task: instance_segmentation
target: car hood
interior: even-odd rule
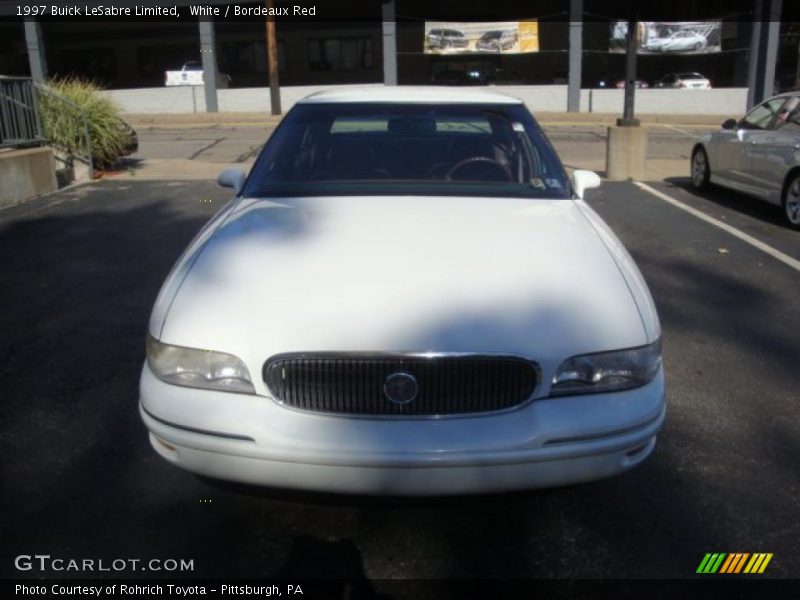
[[[183,260],[192,267],[176,270],[164,288],[177,291],[159,299],[169,306],[161,325],[151,320],[151,333],[166,343],[230,352],[244,359],[256,379],[264,360],[276,353],[304,351],[382,351],[506,353],[530,357],[551,371],[562,360],[575,354],[642,345],[650,341],[623,272],[636,266],[617,264],[626,257],[614,259],[608,245],[609,232],[602,233],[585,214],[589,207],[578,201],[499,198],[393,197],[325,197],[239,201]]]

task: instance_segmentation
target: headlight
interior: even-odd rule
[[[654,379],[661,365],[661,339],[649,345],[630,349],[582,355],[570,358],[564,361],[557,370],[553,380],[550,394],[554,396],[605,392],[629,389],[645,385]]]
[[[148,334],[146,345],[147,360],[151,369],[157,377],[168,383],[191,387],[243,393],[255,393],[248,370],[242,360],[230,354],[171,345],[160,342]]]

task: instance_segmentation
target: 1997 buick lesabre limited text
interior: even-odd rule
[[[140,385],[140,411],[156,452],[175,465],[206,476],[260,485],[351,493],[431,495],[513,490],[584,482],[620,473],[642,462],[652,452],[666,409],[660,321],[646,284],[625,248],[583,198],[586,189],[601,184],[597,174],[576,170],[570,179],[537,122],[519,100],[490,92],[430,88],[378,87],[316,93],[297,103],[274,132],[248,176],[236,170],[223,171],[218,180],[236,195],[198,234],[167,277],[151,313]]]
[[[132,7],[123,7],[112,5],[97,5],[93,6],[73,4],[65,4],[61,5],[17,5],[17,16],[41,16],[64,17],[120,17],[143,16],[171,16],[176,17],[180,16],[177,6],[146,6],[136,5]]]
[[[102,4],[94,6],[73,4],[55,5],[46,5],[17,5],[17,16],[92,17],[172,16],[176,17],[180,16],[177,6],[148,6],[136,5],[129,7]],[[223,7],[198,4],[187,7],[191,16],[228,17],[261,17],[316,16],[316,6],[267,7],[259,6],[253,7],[236,5]]]

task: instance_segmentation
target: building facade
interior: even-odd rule
[[[504,18],[538,20],[538,52],[519,54],[425,54],[425,21],[449,18],[447,2],[437,2],[434,8],[416,0],[396,0],[383,4],[373,3],[372,12],[342,12],[343,20],[277,21],[276,28],[280,85],[318,85],[384,82],[388,63],[395,67],[399,84],[489,84],[526,85],[568,84],[591,89],[625,78],[625,55],[610,51],[610,27],[626,12],[615,3],[598,0],[550,0],[504,9]],[[76,76],[92,79],[113,90],[164,86],[164,73],[201,58],[201,36],[197,21],[181,20],[92,22],[69,20],[43,20],[33,25],[18,18],[0,20],[0,75],[35,75],[37,61],[47,76]],[[660,17],[656,9],[675,18],[721,20],[721,51],[702,54],[639,55],[636,78],[651,83],[672,72],[698,71],[710,79],[715,87],[747,87],[753,85],[753,56],[766,63],[761,78],[774,80],[765,93],[797,86],[799,29],[796,22],[762,23],[757,15],[786,13],[782,0],[750,0],[726,2],[710,0],[699,8],[692,2],[653,3],[653,12],[640,18]],[[264,87],[268,79],[264,20],[214,21],[213,51],[217,70],[230,76],[231,87]],[[481,19],[489,17],[476,8],[473,14],[459,4],[459,18]],[[381,19],[388,9],[394,17],[391,36]],[[574,34],[576,22],[579,26],[577,50]],[[387,39],[393,46],[386,52]]]

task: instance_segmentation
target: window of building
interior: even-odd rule
[[[116,53],[114,47],[108,47],[74,48],[65,48],[59,51],[58,58],[58,72],[62,75],[84,77],[108,85],[117,77]]]
[[[233,41],[223,43],[221,49],[221,57],[220,70],[230,73],[267,73],[267,51],[265,43],[258,41]],[[277,40],[278,70],[282,73],[286,71],[285,45],[283,40]]]
[[[183,64],[199,58],[199,53],[196,45],[192,44],[141,45],[137,50],[138,75],[143,79],[152,79],[159,80],[164,77],[164,72],[168,70],[180,70]]]
[[[311,70],[348,70],[369,69],[373,67],[373,48],[372,39],[368,37],[352,37],[350,38],[314,38],[309,40],[309,65]]]

